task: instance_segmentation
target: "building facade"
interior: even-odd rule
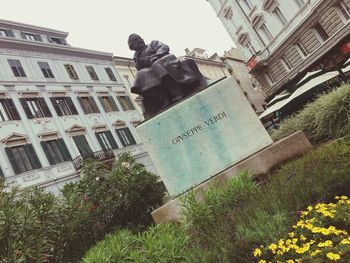
[[[207,0],[211,5],[236,45],[242,49],[250,73],[258,80],[268,99],[286,89],[291,88],[308,72],[319,69],[325,71],[337,69],[349,58],[350,50],[350,0],[292,0],[288,1],[278,0]]]
[[[265,109],[266,102],[265,101],[265,97],[258,82],[250,75],[245,63],[245,61],[241,51],[237,48],[233,48],[223,54],[222,59],[226,65],[230,74],[235,78],[238,84],[247,98],[255,112],[258,114],[262,113]]]
[[[113,59],[114,64],[125,86],[128,90],[130,92],[130,96],[134,103],[135,107],[139,114],[143,117],[143,109],[142,102],[138,94],[134,94],[130,91],[133,84],[135,80],[135,78],[137,71],[134,60],[130,58],[127,58],[118,56],[114,56]]]
[[[0,174],[5,177],[7,184],[19,186],[39,185],[55,191],[66,182],[78,179],[83,160],[91,158],[104,162],[114,160],[117,153],[124,151],[129,151],[141,162],[153,169],[149,158],[142,145],[134,128],[142,119],[129,97],[129,93],[115,69],[112,59],[112,54],[72,47],[67,42],[68,33],[60,31],[8,21],[0,20],[0,148],[2,158],[0,160]]]
[[[183,58],[189,58],[194,60],[202,74],[206,77],[211,80],[217,80],[226,77],[233,76],[248,100],[250,104],[256,113],[259,114],[264,111],[265,97],[262,92],[260,88],[249,73],[244,61],[242,54],[238,49],[232,49],[228,51],[221,57],[216,53],[209,57],[205,52],[205,50],[200,48],[196,48],[190,51],[186,48],[186,54]]]

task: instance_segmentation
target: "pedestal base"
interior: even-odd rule
[[[310,150],[312,146],[306,137],[303,132],[298,132],[292,135],[272,144],[264,149],[257,152],[251,156],[225,170],[208,180],[197,186],[193,190],[199,195],[209,187],[214,184],[219,184],[224,186],[228,179],[233,177],[239,172],[243,170],[249,170],[254,175],[260,175],[265,174],[273,168],[287,161],[297,157],[305,153]],[[158,223],[175,222],[180,220],[181,203],[178,197],[168,202],[156,210],[152,212],[152,216],[155,222]]]

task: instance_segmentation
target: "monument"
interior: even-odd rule
[[[152,41],[148,46],[137,34],[132,34],[128,41],[130,49],[135,50],[135,60],[138,71],[132,91],[142,96],[147,119],[136,127],[137,131],[169,193],[174,199],[151,214],[156,222],[170,221],[178,215],[178,203],[175,198],[191,189],[199,187],[224,173],[248,158],[272,146],[272,140],[256,115],[234,78],[225,78],[209,84],[191,61],[180,61],[173,55],[169,54],[169,47],[157,41]],[[302,148],[294,153],[299,154],[306,150]],[[285,160],[278,157],[279,162]]]

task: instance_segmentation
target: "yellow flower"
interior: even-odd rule
[[[329,247],[333,245],[333,242],[331,240],[327,240],[324,242],[320,242],[318,245],[318,247]]]
[[[257,263],[266,263],[266,260],[261,260]]]
[[[330,252],[326,254],[327,258],[329,258],[331,260],[336,261],[340,259],[340,255],[335,253]]]
[[[306,238],[302,233],[300,236],[300,240],[305,241],[306,239]]]
[[[320,253],[322,251],[319,249],[317,249],[313,252],[309,254],[312,256],[314,256]]]
[[[344,239],[339,243],[344,244],[347,245],[345,244],[350,244],[350,238],[346,239]]]
[[[262,255],[262,251],[258,248],[256,248],[253,253],[254,257],[257,257]]]
[[[288,232],[288,236],[291,238],[292,238],[296,235],[295,234],[294,232],[290,232],[289,234]]]
[[[286,263],[294,263],[294,260],[290,259],[291,260],[287,260]]]
[[[273,252],[271,253],[275,253],[277,248],[277,245],[273,243],[271,244],[270,244],[268,248]]]

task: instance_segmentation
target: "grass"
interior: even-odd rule
[[[327,94],[322,95],[315,101],[306,105],[304,109],[293,116],[287,118],[281,122],[281,126],[279,129],[272,132],[271,137],[276,141],[293,133],[302,129],[310,141],[314,144],[318,144],[327,140],[342,137],[350,134],[350,85],[345,85]]]
[[[252,251],[256,245],[266,244],[276,241],[288,231],[291,225],[297,221],[299,212],[309,205],[322,201],[330,201],[337,195],[350,195],[350,136],[317,147],[299,159],[289,162],[260,181],[259,178],[252,179],[248,173],[242,173],[231,180],[226,188],[213,187],[205,192],[201,201],[197,201],[193,193],[188,194],[183,200],[185,208],[181,225],[164,225],[152,227],[143,234],[131,236],[130,240],[116,237],[125,231],[119,232],[100,243],[84,257],[83,262],[117,262],[120,258],[116,251],[124,251],[126,256],[121,262],[254,262]]]

